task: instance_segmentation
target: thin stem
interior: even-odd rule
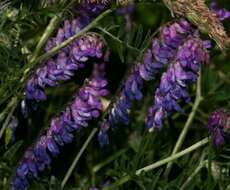
[[[61,188],[63,189],[63,188],[71,175],[79,160],[85,150],[95,135],[97,131],[97,128],[94,128],[87,139],[78,153],[75,158],[70,167],[65,175],[65,176],[61,184]]]
[[[35,60],[38,56],[41,50],[44,46],[49,38],[52,34],[58,23],[62,15],[63,14],[57,14],[59,15],[55,15],[50,21],[50,22],[47,27],[45,31],[39,41],[36,47],[32,57],[30,61],[31,62],[35,61]]]
[[[180,152],[170,156],[162,160],[156,162],[143,168],[136,170],[135,175],[139,176],[141,174],[145,172],[148,172],[170,162],[179,158],[205,145],[209,142],[209,138],[207,137],[202,140],[196,143]],[[111,190],[118,186],[123,184],[131,180],[133,178],[129,175],[126,175],[124,176],[116,182],[112,184],[108,187],[103,188],[102,190]]]
[[[29,64],[28,62],[29,67],[25,69],[23,73],[23,77],[21,78],[20,82],[24,82],[27,77],[26,77],[27,75],[31,70],[38,62],[36,61],[42,48],[43,48],[50,36],[51,36],[57,25],[58,24],[62,14],[57,14],[59,15],[55,15],[50,21],[45,31],[39,41],[36,47],[34,52],[29,60]]]
[[[212,143],[209,143],[208,152],[208,168],[207,166],[208,170],[208,180],[207,178],[208,184],[208,189],[212,189],[212,183],[213,185],[212,180],[212,159],[213,161],[212,156],[212,152],[213,154],[212,149]]]
[[[6,119],[1,129],[0,134],[0,139],[1,139],[10,121],[16,107],[16,105],[15,105],[13,106],[12,106],[11,110]]]
[[[39,55],[39,54],[41,50],[44,46],[48,40],[49,38],[52,34],[60,20],[61,19],[64,12],[65,11],[62,11],[62,12],[54,16],[50,21],[45,31],[39,41],[36,47],[34,52],[29,61],[31,63],[35,61]],[[72,4],[76,1],[72,1],[65,7],[67,8],[72,6]],[[61,0],[60,3],[65,3],[66,0]],[[66,9],[62,9],[64,10]]]
[[[192,173],[187,179],[181,187],[180,190],[186,190],[188,185],[189,185],[195,176],[200,172],[203,167],[205,167],[205,165],[206,165],[208,161],[206,160],[204,161],[202,161],[194,171],[193,173],[192,171]]]
[[[196,97],[194,105],[193,105],[191,113],[190,113],[188,118],[185,124],[185,125],[182,130],[174,148],[171,155],[173,155],[179,151],[184,141],[190,127],[192,123],[199,106],[201,101],[202,101],[201,90],[201,71],[197,82],[197,84]],[[170,173],[172,166],[172,162],[169,162],[166,167],[166,170],[164,174],[165,178]]]
[[[0,123],[4,120],[5,116],[17,103],[17,97],[13,97],[10,102],[9,102],[7,106],[2,112],[0,115]]]
[[[102,168],[113,161],[114,160],[123,154],[127,151],[127,149],[123,149],[121,150],[117,152],[115,152],[117,153],[108,158],[104,161],[100,163],[93,167],[92,171],[94,172],[92,173],[96,173],[97,172]]]
[[[209,141],[208,137],[207,137],[202,140],[185,149],[182,151],[167,158],[159,161],[151,165],[145,167],[136,171],[136,175],[140,175],[142,171],[143,172],[147,172],[150,171],[167,163],[177,159],[193,151],[202,146],[203,146],[209,142]]]
[[[216,85],[215,86],[208,94],[211,95],[224,84],[226,84],[224,83],[230,84],[230,81],[228,79],[230,75],[228,72],[228,74],[224,74],[221,70],[219,70],[214,66],[212,67],[211,68],[216,71],[217,70],[218,70],[217,72],[219,76],[222,80],[220,80],[220,82]]]
[[[101,169],[116,159],[125,153],[128,149],[123,149],[117,152],[113,155],[108,158],[104,161],[96,165],[92,168],[92,185],[95,186],[96,182],[96,173]]]
[[[171,0],[163,0],[164,3],[166,7],[170,10],[172,17],[175,17],[173,9],[173,6]]]
[[[101,27],[97,27],[98,29],[110,37],[114,40],[121,44],[125,45],[125,46],[131,50],[135,51],[139,53],[140,53],[140,50],[128,44],[121,40],[117,37],[112,34],[103,28]]]

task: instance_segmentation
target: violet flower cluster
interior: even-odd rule
[[[40,67],[32,74],[27,83],[25,90],[25,95],[27,100],[38,101],[42,101],[46,99],[45,87],[50,87],[57,86],[59,81],[65,81],[69,79],[73,76],[75,71],[85,66],[88,59],[91,58],[102,58],[103,50],[103,42],[99,35],[92,33],[87,33],[66,47]],[[107,1],[98,2],[92,1],[87,1],[82,5],[77,7],[78,13],[78,18],[71,21],[67,19],[64,23],[64,26],[58,30],[56,37],[51,38],[47,43],[44,51],[48,51],[79,32],[85,26],[106,7]],[[23,104],[22,109],[25,109],[26,103],[24,100]]]
[[[107,133],[109,129],[115,127],[117,123],[122,123],[127,125],[129,122],[129,110],[134,100],[140,100],[143,98],[142,89],[144,81],[148,81],[153,79],[157,73],[158,73],[162,70],[163,66],[171,62],[174,57],[177,50],[180,45],[182,45],[186,38],[194,32],[194,30],[190,24],[186,20],[182,19],[171,24],[164,26],[161,31],[161,41],[155,38],[153,39],[152,43],[152,47],[146,51],[144,55],[143,64],[138,64],[134,66],[128,76],[124,83],[122,90],[109,112],[107,119],[102,123],[98,138],[101,145],[108,144],[108,135]]]
[[[201,64],[207,62],[209,59],[209,55],[206,49],[205,45],[209,45],[203,41],[197,36],[189,37],[186,42],[180,47],[178,51],[174,61],[169,65],[168,69],[162,76],[160,84],[155,93],[155,102],[153,106],[149,110],[147,121],[147,128],[155,128],[160,129],[162,128],[164,116],[168,113],[171,113],[175,111],[179,112],[181,108],[178,103],[179,100],[183,100],[187,103],[191,102],[189,94],[187,90],[188,85],[193,83],[197,80],[198,74]]]
[[[77,7],[77,10],[81,12],[82,9],[88,12],[89,13],[93,16],[92,14],[98,14],[102,12],[106,7],[110,5],[112,1],[110,0],[86,0],[82,2],[84,2],[84,3]]]
[[[72,44],[65,48],[54,57],[49,60],[46,64],[36,70],[34,74],[30,78],[27,83],[26,88],[26,99],[31,100],[42,101],[46,99],[45,87],[48,86],[52,87],[57,85],[59,81],[65,81],[70,79],[74,75],[74,71],[84,67],[87,60],[91,57],[102,58],[103,52],[103,42],[101,38],[98,34],[94,33],[87,33],[82,36]],[[71,36],[71,31],[75,30],[74,24],[76,20],[71,22],[69,21],[65,21],[64,29],[59,29],[58,35],[52,42],[58,45],[63,41]],[[51,47],[51,40],[46,48]]]
[[[26,190],[28,186],[28,181],[32,178],[36,178],[40,172],[44,171],[46,166],[50,165],[51,161],[51,157],[56,157],[59,153],[61,147],[68,143],[72,142],[74,137],[73,132],[78,132],[83,128],[87,127],[90,121],[98,118],[101,114],[103,107],[102,102],[100,97],[106,96],[108,94],[108,90],[106,89],[107,81],[104,77],[105,72],[104,71],[105,67],[104,63],[99,65],[96,65],[91,79],[86,79],[84,84],[79,90],[72,103],[64,109],[60,116],[56,117],[51,120],[50,126],[46,132],[41,136],[36,141],[34,146],[27,150],[23,158],[19,164],[16,170],[16,174],[12,183],[11,190]]]
[[[212,1],[210,5],[211,10],[214,15],[221,21],[223,21],[229,19],[230,19],[230,11],[227,10],[223,8],[218,7],[218,5],[216,1]]]
[[[214,111],[210,116],[208,120],[208,124],[207,126],[210,134],[213,136],[215,145],[218,147],[222,146],[225,142],[226,134],[227,130],[229,130],[229,115],[226,110],[222,109],[217,109],[219,110]]]

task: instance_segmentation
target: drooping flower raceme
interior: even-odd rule
[[[86,61],[90,58],[102,58],[103,50],[103,42],[99,35],[93,33],[89,33],[84,35],[63,49],[56,55],[50,59],[43,65],[36,70],[31,76],[28,81],[26,85],[25,91],[25,95],[27,100],[42,101],[46,99],[45,87],[52,87],[57,85],[59,81],[69,80],[74,75],[74,71],[75,71],[85,66]],[[103,9],[104,11],[107,1],[98,2],[96,1],[86,1],[83,5],[79,5],[76,9],[77,9],[78,15],[77,19],[70,21],[71,20],[66,20],[63,27],[58,30],[56,37],[51,38],[46,44],[45,51],[48,51],[74,35],[76,34],[99,14]],[[23,104],[27,103],[24,100]]]
[[[49,60],[46,64],[36,70],[36,71],[29,79],[26,86],[26,99],[31,100],[41,101],[46,99],[45,87],[48,86],[52,87],[57,85],[59,81],[69,80],[71,76],[73,76],[75,71],[85,66],[85,63],[88,59],[90,57],[102,58],[103,52],[103,42],[101,38],[98,34],[94,33],[86,33],[73,43],[67,47],[57,55]],[[60,29],[58,35],[59,42],[62,42],[66,34],[69,38],[69,36],[64,30]],[[67,21],[65,23],[65,29],[71,30],[71,25],[73,25],[74,21],[71,22]]]
[[[207,126],[210,134],[213,136],[215,145],[218,147],[219,147],[224,144],[226,136],[226,133],[230,126],[229,125],[229,115],[226,110],[222,109],[217,109],[219,110],[214,111],[210,116],[208,120],[208,124]]]
[[[110,128],[115,126],[119,123],[128,124],[129,120],[128,115],[129,110],[134,100],[141,100],[143,97],[142,92],[143,82],[151,80],[155,77],[155,75],[161,71],[164,65],[168,64],[174,57],[177,50],[179,46],[183,44],[186,39],[189,35],[193,34],[194,30],[190,24],[186,20],[182,19],[171,24],[164,26],[161,31],[161,41],[155,38],[153,39],[152,43],[152,47],[146,51],[144,55],[143,64],[138,64],[134,66],[128,76],[124,83],[121,91],[109,112],[107,119],[102,123],[100,132],[98,138],[101,145],[108,144],[108,139],[107,132]]]
[[[186,42],[180,47],[177,53],[175,60],[169,65],[168,69],[162,76],[160,84],[155,93],[154,104],[149,110],[147,121],[147,128],[153,128],[162,129],[163,121],[165,114],[174,112],[175,111],[180,111],[180,107],[178,103],[179,100],[184,100],[186,103],[190,102],[190,97],[187,91],[188,85],[193,83],[197,80],[198,74],[201,64],[207,62],[209,58],[209,55],[207,51],[205,46],[207,43],[203,41],[197,36],[189,37]]]
[[[19,164],[16,170],[16,174],[12,183],[11,190],[26,190],[28,186],[28,180],[33,177],[37,177],[38,173],[43,171],[45,167],[49,165],[51,161],[51,157],[54,157],[58,155],[61,147],[68,143],[72,142],[74,137],[73,132],[78,132],[83,128],[88,126],[90,121],[98,118],[101,114],[103,107],[100,97],[105,96],[109,93],[106,88],[107,84],[107,81],[104,77],[104,64],[99,64],[101,65],[96,65],[91,79],[86,79],[84,84],[79,90],[72,103],[64,109],[60,116],[53,118],[48,129],[43,135],[39,137],[34,146],[27,150],[22,160]]]

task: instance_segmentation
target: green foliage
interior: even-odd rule
[[[124,184],[116,186],[115,190],[131,189],[138,190],[179,190],[199,166],[203,163],[200,169],[189,183],[185,190],[229,189],[230,180],[230,154],[229,143],[222,149],[216,150],[213,145],[203,147],[174,161],[169,175],[165,176],[165,165],[137,176],[135,172],[139,169],[170,156],[180,133],[191,111],[191,105],[184,105],[181,113],[172,116],[173,127],[166,120],[163,131],[148,133],[145,129],[145,117],[148,108],[153,102],[153,94],[159,82],[159,77],[145,86],[145,98],[144,102],[134,104],[133,111],[130,112],[131,118],[130,126],[119,126],[110,134],[111,138],[109,146],[102,148],[98,145],[96,138],[90,143],[64,189],[73,190],[86,190],[90,187],[95,186],[101,188],[106,181],[113,183],[122,179],[128,174],[131,179]],[[5,140],[0,139],[0,189],[6,190],[15,171],[15,167],[25,149],[31,145],[41,129],[48,126],[51,118],[66,105],[71,96],[82,83],[82,79],[74,78],[69,82],[61,85],[57,89],[47,90],[50,99],[38,106],[38,110],[31,114],[27,120],[23,118],[20,112],[20,100],[23,96],[24,83],[20,81],[38,42],[45,30],[51,18],[63,11],[64,15],[60,20],[60,24],[66,18],[75,17],[69,5],[76,1],[18,0],[6,1],[0,2],[0,120],[1,127],[12,109],[6,109],[12,97],[17,96],[18,100],[15,106],[14,115],[20,119],[15,141],[12,145],[9,140],[12,131],[8,128],[6,129]],[[143,1],[136,1],[136,10],[131,29],[127,32],[125,18],[117,15],[115,11],[100,22],[93,30],[103,35],[113,57],[111,79],[115,78],[112,89],[119,89],[117,82],[122,80],[120,73],[124,73],[133,64],[141,61],[145,49],[150,46],[152,34],[156,35],[159,27],[172,19],[170,13],[161,1],[147,0]],[[210,65],[203,66],[201,73],[202,81],[201,88],[203,100],[199,106],[191,127],[183,143],[183,149],[195,143],[208,135],[206,125],[209,114],[217,107],[229,107],[230,92],[229,53],[224,56],[219,50],[213,49]],[[32,184],[31,189],[42,189],[58,190],[66,172],[89,134],[88,129],[76,135],[76,141],[63,149],[59,158],[55,158],[53,163],[47,172]],[[189,90],[195,100],[196,92],[195,86]],[[81,78],[89,76],[86,70]],[[223,2],[223,6],[229,6],[228,2]],[[225,27],[229,29],[229,23],[225,23]],[[93,122],[94,127],[99,125]],[[38,55],[43,55],[43,50]]]

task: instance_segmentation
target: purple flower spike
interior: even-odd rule
[[[96,58],[101,59],[103,54],[103,42],[99,35],[92,33],[87,33],[74,42],[63,49],[56,55],[49,60],[42,66],[35,71],[31,76],[28,81],[25,88],[25,98],[31,102],[31,100],[37,102],[46,100],[47,98],[45,91],[45,87],[52,87],[57,86],[60,81],[65,81],[70,79],[74,75],[75,71],[86,66],[86,61],[90,58]],[[78,32],[90,22],[110,3],[106,1],[101,1],[100,3],[96,1],[87,1],[87,3],[78,6],[77,9],[78,15],[77,19],[71,21],[67,19],[64,23],[63,27],[58,30],[56,37],[51,38],[46,44],[45,51],[48,51],[60,44],[64,41],[78,33]],[[22,110],[25,111],[25,101]]]
[[[169,63],[175,56],[178,47],[183,44],[187,37],[192,34],[194,30],[190,24],[189,24],[186,20],[182,19],[178,21],[166,26],[162,28],[161,33],[161,41],[155,38],[153,39],[152,44],[152,49],[148,49],[144,55],[143,65],[142,63],[139,67],[140,76],[146,81],[151,80],[155,77],[156,74],[160,72],[164,65]]]
[[[68,80],[73,76],[75,71],[85,66],[85,62],[91,57],[102,58],[103,54],[103,42],[99,35],[95,33],[86,33],[86,34],[69,46],[53,58],[48,61],[45,65],[37,69],[35,73],[31,76],[27,83],[26,88],[26,99],[31,100],[41,101],[46,100],[46,96],[45,89],[46,86],[52,87],[57,85],[59,81],[64,81]]]
[[[139,64],[135,66],[131,71],[123,85],[123,87],[118,97],[112,106],[105,121],[102,123],[98,138],[100,144],[103,145],[108,144],[108,137],[107,132],[111,127],[115,127],[118,123],[122,123],[126,125],[129,123],[129,109],[131,108],[133,100],[142,100],[143,96],[142,92],[143,82],[148,81],[154,78],[156,74],[160,72],[165,64],[167,64],[171,62],[175,56],[176,53],[179,46],[183,44],[187,37],[192,34],[194,30],[188,22],[183,19],[180,20],[162,28],[161,35],[161,41],[154,38],[152,42],[152,47],[146,51],[144,55],[143,64]]]
[[[110,4],[111,4],[111,1],[109,0],[86,0],[88,1],[83,1],[83,4],[81,6],[83,7],[80,7],[80,11],[83,8],[85,10],[92,14],[92,13],[94,14],[98,14],[103,10]]]
[[[125,83],[122,91],[118,98],[113,105],[108,115],[108,118],[102,123],[100,133],[99,131],[98,139],[101,146],[108,144],[108,140],[107,132],[111,127],[115,127],[117,123],[122,123],[127,125],[129,122],[128,113],[131,106],[133,100],[141,100],[143,97],[141,90],[143,85],[143,81],[140,75],[139,74],[138,67],[136,67],[131,73]]]
[[[225,109],[218,109],[211,114],[209,118],[207,128],[208,126],[209,133],[213,135],[215,144],[218,147],[222,146],[224,144],[227,130],[229,129],[229,116]]]
[[[74,137],[73,132],[79,132],[83,128],[88,126],[90,121],[98,118],[103,110],[103,106],[102,104],[101,97],[108,95],[107,85],[107,81],[104,77],[105,73],[105,64],[95,64],[94,70],[91,79],[86,79],[84,84],[79,90],[72,103],[64,109],[64,110],[59,116],[52,119],[50,125],[45,134],[38,139],[33,147],[30,148],[25,154],[22,160],[18,166],[16,171],[16,175],[12,183],[11,190],[26,190],[28,186],[28,180],[34,177],[37,177],[38,173],[39,173],[45,170],[46,166],[50,165],[52,157],[56,157],[60,152],[60,148],[66,144],[72,142]]]
[[[168,70],[163,75],[161,79],[160,85],[155,94],[155,104],[149,110],[147,121],[147,128],[154,128],[161,129],[163,125],[163,120],[166,113],[170,113],[174,111],[179,112],[181,108],[177,102],[180,100],[184,100],[186,103],[190,102],[190,97],[187,91],[187,88],[189,84],[193,83],[197,80],[199,68],[200,68],[201,64],[207,62],[209,57],[208,52],[207,52],[203,42],[197,37],[192,37],[187,40],[179,49],[176,56],[175,61],[170,64]]]

